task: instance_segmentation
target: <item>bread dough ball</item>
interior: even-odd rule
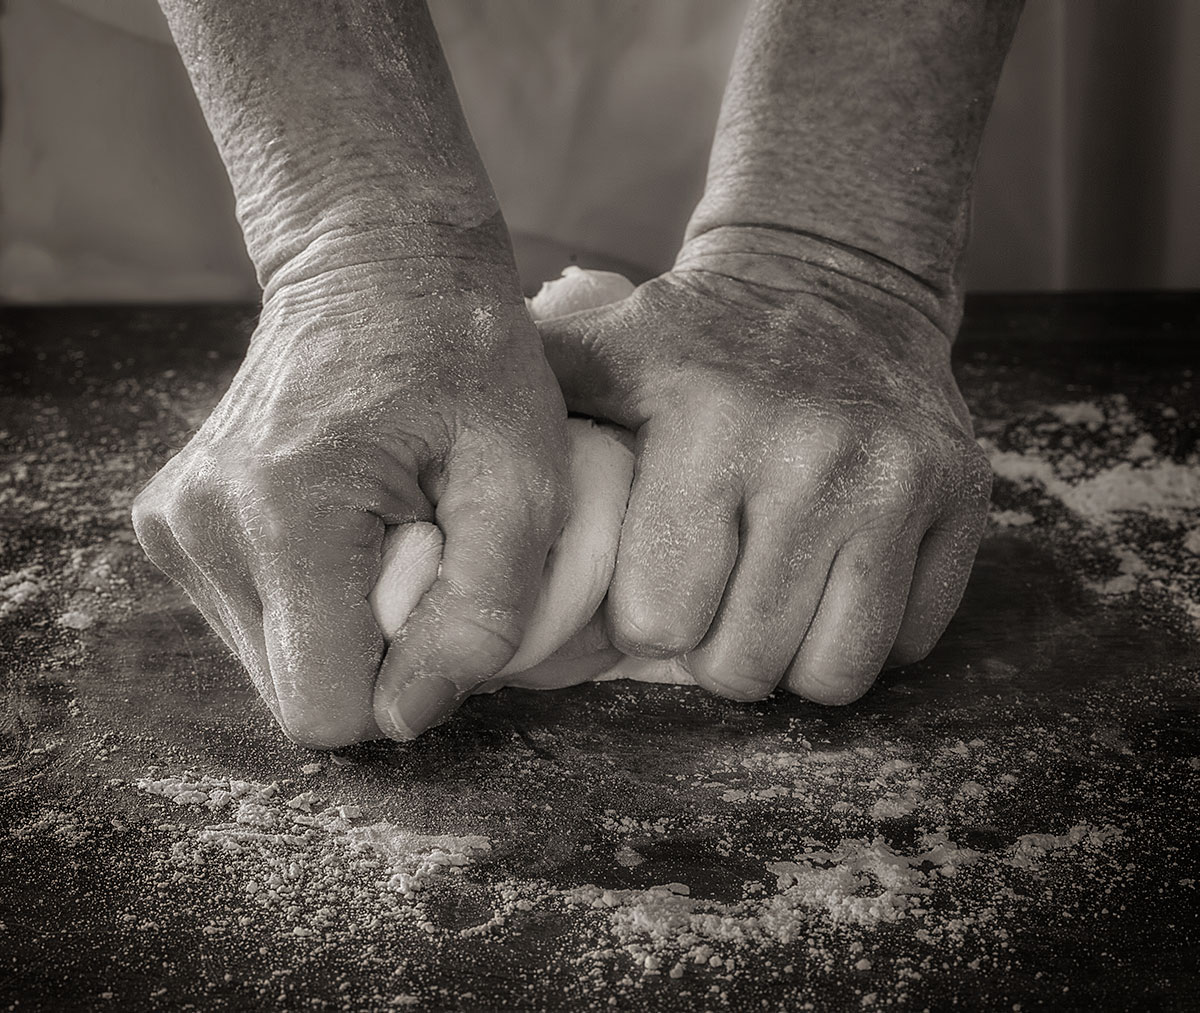
[[[624,678],[651,682],[688,683],[692,681],[679,659],[647,659],[624,656],[610,644],[600,609],[614,571],[620,532],[633,476],[634,458],[629,434],[616,427],[573,418],[567,422],[572,508],[562,533],[548,555],[541,589],[519,650],[502,672],[482,689],[490,691],[506,685],[548,689],[584,682]],[[380,576],[368,599],[386,639],[394,639],[410,613],[438,577],[444,536],[434,523],[418,522],[389,528],[385,537]],[[568,267],[561,278],[545,284],[530,303],[530,313],[538,320],[596,307],[627,297],[635,287],[621,275]]]
[[[545,282],[529,303],[529,310],[535,320],[545,320],[599,307],[625,299],[635,291],[635,286],[622,275],[613,272],[586,270],[571,266],[564,269],[560,278]]]

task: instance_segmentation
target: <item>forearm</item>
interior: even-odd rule
[[[505,262],[512,258],[498,206],[469,133],[424,0],[322,0],[318,3],[274,3],[269,0],[160,0],[231,180],[247,247],[264,286],[318,271],[329,247],[347,246],[363,261],[455,255],[464,236],[472,256]]]
[[[786,234],[786,248],[871,274],[870,283],[926,305],[922,312],[956,319],[962,257],[968,234],[970,187],[982,131],[1021,5],[1020,0],[926,0],[899,3],[882,0],[754,0],[740,43],[717,128],[705,193],[688,227],[689,246],[703,249],[702,236],[724,226],[753,226],[769,248],[773,232]]]

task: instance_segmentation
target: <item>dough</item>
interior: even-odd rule
[[[620,532],[632,480],[634,460],[629,433],[616,427],[573,418],[567,421],[573,508],[558,540],[548,556],[540,594],[518,652],[496,679],[482,688],[489,691],[508,685],[535,688],[557,688],[585,681],[624,678],[654,682],[691,683],[680,661],[635,658],[622,655],[608,641],[600,608],[613,575]],[[368,597],[384,635],[390,642],[437,576],[444,538],[435,523],[418,522],[389,528],[385,537],[380,578]],[[561,278],[545,284],[529,304],[534,319],[545,319],[600,306],[627,297],[635,287],[621,275],[567,267]]]
[[[501,673],[502,677],[525,671],[546,660],[586,627],[601,605],[614,571],[619,534],[633,474],[633,454],[611,428],[572,418],[567,421],[573,508],[560,536],[548,556],[539,597],[518,652]],[[369,598],[385,637],[392,639],[438,574],[443,543],[442,533],[434,523],[420,522],[390,528],[385,538],[380,578]]]
[[[613,272],[586,270],[573,266],[568,266],[563,270],[561,277],[544,283],[528,305],[531,314],[535,320],[545,320],[599,307],[625,299],[635,290],[635,286],[624,276]]]

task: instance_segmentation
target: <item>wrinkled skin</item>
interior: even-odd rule
[[[569,407],[617,421],[638,433],[637,470],[607,606],[610,636],[627,653],[658,657],[682,654],[697,683],[733,700],[761,699],[780,686],[820,703],[842,704],[862,696],[886,663],[910,663],[929,653],[958,606],[985,521],[991,471],[971,435],[969,416],[949,369],[950,338],[935,323],[900,298],[803,260],[750,251],[745,239],[716,231],[690,241],[673,271],[642,286],[625,301],[540,325],[551,362],[563,386]]]
[[[192,440],[151,482],[134,504],[134,528],[151,559],[180,583],[246,668],[283,729],[297,742],[327,749],[386,734],[407,739],[456,705],[457,700],[505,664],[519,643],[547,553],[566,516],[564,406],[511,273],[487,265],[427,258],[416,266],[331,267],[270,291],[249,352],[224,399]],[[378,575],[384,526],[419,519],[436,520],[448,537],[442,574],[388,653],[366,598]]]

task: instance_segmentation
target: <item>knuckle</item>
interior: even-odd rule
[[[209,530],[214,526],[219,514],[219,501],[215,493],[204,479],[191,479],[179,482],[164,507],[164,517],[180,544],[197,544],[205,541]]]
[[[245,493],[258,503],[280,505],[294,501],[304,488],[305,465],[292,454],[278,454],[257,460],[248,465],[238,481]]]
[[[285,499],[255,499],[252,503],[248,504],[243,513],[243,522],[253,543],[261,549],[264,554],[272,555],[294,542],[296,526],[296,511]]]
[[[615,645],[625,653],[643,657],[664,658],[686,653],[695,647],[703,636],[703,630],[688,629],[684,623],[659,613],[647,610],[630,613],[626,611],[613,621],[612,630]]]
[[[656,493],[672,502],[682,485],[704,505],[718,511],[729,510],[728,501],[737,498],[747,462],[742,459],[746,444],[740,435],[745,429],[745,413],[725,400],[719,399],[697,405],[684,401],[675,418],[687,420],[665,431],[649,436],[639,462]]]
[[[869,452],[871,477],[880,487],[881,493],[885,498],[911,500],[926,483],[932,463],[939,456],[936,441],[907,430],[888,427],[876,431],[872,438]]]
[[[781,673],[772,671],[764,659],[744,656],[740,659],[722,658],[693,654],[686,657],[687,667],[699,685],[718,696],[740,702],[754,702],[768,698],[779,683]]]
[[[777,425],[770,440],[773,452],[771,456],[772,465],[766,473],[789,489],[798,483],[813,490],[823,489],[830,500],[844,498],[866,459],[868,443],[860,421],[839,413],[804,411],[796,413]]]
[[[953,609],[940,606],[935,602],[933,607],[915,621],[906,621],[898,634],[889,657],[889,663],[900,665],[909,665],[922,660],[930,654],[939,642],[948,625]]]
[[[144,531],[150,540],[161,539],[165,534],[174,542],[182,542],[188,533],[208,527],[220,515],[221,501],[218,482],[214,477],[212,468],[192,461],[186,464],[177,457],[154,477],[134,501],[132,514],[135,530],[140,535]]]
[[[707,540],[710,535],[732,526],[736,529],[738,513],[741,503],[741,484],[737,476],[726,469],[697,473],[704,476],[696,486],[690,515],[699,535]]]
[[[132,506],[131,519],[135,534],[146,552],[152,555],[167,548],[174,539],[158,502],[148,487],[139,494]]]
[[[167,484],[157,477],[134,501],[131,518],[135,534],[147,555],[157,566],[178,580],[181,576],[180,554],[203,540],[201,534],[207,522],[206,506],[195,498],[184,483],[178,482]]]
[[[556,462],[514,450],[510,447],[499,447],[484,455],[464,455],[453,465],[454,479],[442,493],[438,503],[439,512],[477,514],[520,518],[520,529],[549,539],[558,533],[571,508],[571,484],[566,471],[558,467]],[[503,469],[496,466],[497,459],[505,462]]]
[[[865,536],[872,535],[882,535],[893,527],[887,515],[871,517],[856,530],[857,537],[845,543],[836,558],[837,565],[845,570],[852,584],[858,588],[868,587],[883,570],[887,560],[876,545]]]
[[[281,717],[280,724],[283,731],[292,742],[304,748],[327,751],[342,748],[364,740],[367,736],[359,722],[323,716],[289,713]]]
[[[830,706],[843,706],[857,701],[870,689],[883,666],[875,663],[857,665],[844,659],[832,663],[816,658],[798,668],[794,666],[787,677],[787,686],[790,691],[815,703]]]
[[[845,706],[858,700],[867,692],[873,681],[856,676],[839,676],[830,675],[819,678],[814,678],[806,682],[799,694],[813,702],[828,706]]]
[[[260,544],[269,549],[283,545],[293,538],[300,514],[311,501],[306,491],[301,469],[290,458],[256,463],[237,478],[235,495],[242,525],[255,543]]]
[[[711,448],[720,446],[728,441],[729,434],[743,431],[756,415],[755,401],[735,379],[719,376],[710,376],[694,389],[676,395],[666,394],[667,408],[673,410],[673,417],[686,418],[689,424],[673,431],[674,438],[699,455],[708,458],[712,456]]]
[[[896,641],[889,658],[889,662],[897,666],[907,666],[923,660],[931,653],[938,640],[938,636],[916,635]]]
[[[864,442],[860,424],[841,414],[831,414],[821,419],[816,433],[817,445],[830,462],[843,460],[861,455],[864,448]],[[807,442],[813,440],[813,433],[802,432],[798,438]]]

